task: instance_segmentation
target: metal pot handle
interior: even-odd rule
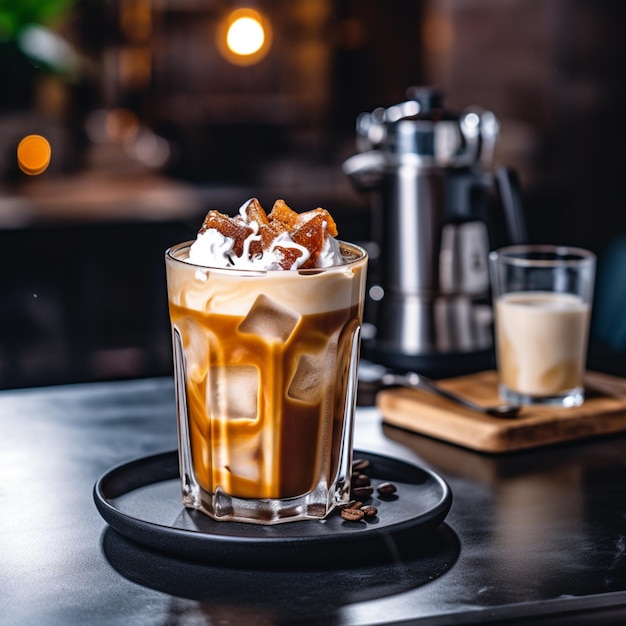
[[[344,173],[351,178],[356,188],[361,191],[370,191],[378,187],[381,181],[385,168],[385,157],[379,150],[372,150],[366,152],[358,153],[350,157],[343,162],[342,167]]]

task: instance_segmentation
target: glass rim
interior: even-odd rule
[[[520,244],[505,247],[494,250],[489,253],[489,259],[493,262],[500,262],[505,264],[523,267],[575,267],[594,263],[597,256],[589,250],[580,247],[563,245],[543,244]],[[542,255],[552,255],[552,258],[542,258]],[[536,259],[531,255],[537,255]]]
[[[325,267],[311,268],[293,270],[273,269],[262,270],[258,269],[250,269],[235,267],[218,267],[202,265],[178,258],[175,254],[186,248],[188,248],[194,243],[193,239],[170,246],[165,252],[165,258],[175,263],[179,263],[192,268],[231,275],[234,273],[245,276],[286,275],[314,275],[331,271],[340,271],[351,267],[368,259],[368,253],[366,249],[359,245],[341,240],[337,240],[338,244],[355,252],[359,256],[344,263]]]

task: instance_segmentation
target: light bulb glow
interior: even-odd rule
[[[219,23],[217,40],[218,48],[224,58],[235,65],[251,65],[259,62],[265,57],[270,47],[272,33],[269,21],[258,11],[248,8],[242,8],[231,12]]]
[[[258,52],[262,47],[265,40],[265,35],[263,27],[261,23],[252,17],[241,17],[232,23],[228,31],[226,41],[229,49],[235,54],[246,56]]]

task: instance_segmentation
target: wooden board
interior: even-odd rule
[[[618,432],[626,430],[626,380],[590,371],[585,378],[586,399],[582,406],[572,408],[525,406],[516,418],[500,419],[469,410],[424,391],[402,388],[386,389],[377,393],[376,404],[386,423],[476,450],[493,453],[512,451]],[[441,386],[464,395],[482,405],[494,405],[499,403],[497,388],[497,376],[494,370],[438,381]]]

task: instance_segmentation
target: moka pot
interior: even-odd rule
[[[436,378],[490,368],[493,364],[492,314],[487,260],[490,249],[509,243],[522,243],[526,240],[525,225],[516,173],[507,168],[490,169],[500,125],[494,114],[473,106],[457,115],[443,108],[441,94],[432,88],[415,87],[408,90],[408,101],[362,114],[357,118],[357,154],[344,161],[343,168],[358,189],[371,192],[373,229],[380,253],[369,292],[376,297],[368,302],[376,332],[375,340],[366,345],[366,354],[378,362],[398,370],[415,369]]]

